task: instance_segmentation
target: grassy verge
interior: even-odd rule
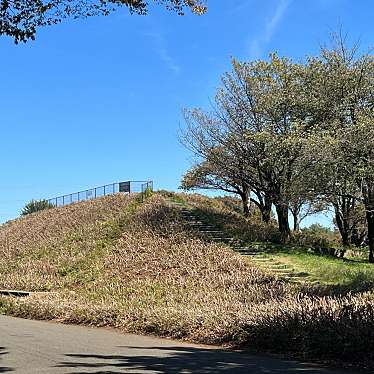
[[[271,256],[284,262],[292,264],[296,268],[311,274],[323,284],[346,285],[357,285],[364,282],[374,283],[374,266],[360,259],[352,258],[343,259],[325,256],[319,256],[301,249],[287,249],[285,250],[275,251]]]
[[[318,255],[308,249],[302,248],[272,245],[262,245],[262,252],[264,256],[284,264],[289,265],[297,272],[304,272],[309,274],[311,278],[317,281],[322,285],[329,286],[334,286],[354,292],[370,289],[374,286],[374,266],[363,259],[358,257],[348,257],[343,259],[331,256]],[[259,249],[261,252],[261,245],[255,244]]]

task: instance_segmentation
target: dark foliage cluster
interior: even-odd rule
[[[38,28],[52,25],[60,23],[65,19],[73,18],[74,19],[101,15],[105,16],[120,8],[125,7],[133,14],[146,15],[151,4],[155,4],[163,6],[167,9],[177,12],[179,15],[183,15],[185,9],[189,8],[195,13],[200,14],[205,12],[206,8],[201,0],[97,0],[0,0],[0,35],[4,35],[12,37],[16,43],[23,42],[34,39]]]
[[[28,203],[25,206],[22,210],[21,214],[24,216],[33,213],[43,210],[53,208],[53,205],[51,204],[46,200],[33,200]]]

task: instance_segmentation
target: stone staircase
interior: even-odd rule
[[[181,215],[188,226],[197,231],[206,239],[216,242],[225,244],[229,246],[235,251],[248,258],[258,266],[260,267],[265,271],[274,274],[281,279],[292,283],[303,284],[314,284],[318,283],[307,273],[302,272],[298,272],[289,265],[274,259],[262,248],[250,247],[245,245],[239,240],[229,236],[210,222],[201,217],[195,212],[193,208],[182,203],[170,200],[169,202],[171,206],[179,210]]]

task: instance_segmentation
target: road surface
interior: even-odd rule
[[[342,374],[342,371],[331,371],[308,364],[228,351],[215,347],[207,347],[151,337],[123,334],[110,330],[58,324],[52,323],[19,319],[0,315],[0,373],[50,374],[61,373],[89,373],[94,374],[131,373],[205,373],[292,374]]]

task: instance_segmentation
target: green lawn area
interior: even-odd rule
[[[305,249],[292,247],[273,245],[266,245],[266,250],[264,247],[264,255],[277,261],[291,266],[296,272],[304,272],[310,274],[311,278],[316,280],[323,285],[332,285],[349,287],[353,290],[360,288],[367,287],[372,283],[374,285],[374,264],[369,264],[364,257],[348,257],[343,259],[330,256],[319,255]]]

